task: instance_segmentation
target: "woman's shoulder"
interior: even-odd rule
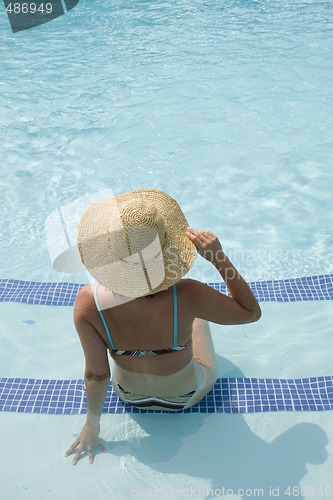
[[[181,280],[180,291],[179,295],[183,297],[183,303],[191,314],[196,317],[217,323],[222,323],[225,319],[225,312],[228,307],[230,299],[216,290],[208,284],[189,278]]]
[[[177,295],[184,298],[182,299],[187,302],[189,308],[193,308],[192,307],[197,300],[202,300],[206,296],[205,291],[207,288],[207,292],[210,287],[206,284],[191,278],[183,278],[176,284],[177,288]]]
[[[199,290],[204,290],[208,285],[207,284],[191,278],[184,278],[177,282],[177,290],[184,290],[184,291],[189,293],[194,291],[195,293]]]
[[[93,285],[88,284],[79,289],[78,293],[77,293],[74,305],[74,309],[75,313],[86,316],[90,315],[93,310],[95,305],[93,289]]]
[[[94,285],[88,284],[83,286],[79,289],[79,290],[76,296],[76,301],[79,301],[90,298],[93,298],[93,289]]]

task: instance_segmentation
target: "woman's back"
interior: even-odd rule
[[[176,297],[173,297],[172,288],[155,294],[151,297],[143,297],[117,305],[117,298],[110,292],[99,286],[97,290],[97,299],[111,336],[115,349],[121,351],[158,351],[174,348],[174,317],[176,321],[177,346],[187,346],[176,351],[163,354],[142,356],[121,355],[113,352],[104,326],[94,299],[94,286],[88,286],[82,289],[76,303],[76,309],[83,307],[86,318],[95,328],[111,352],[112,357],[117,364],[124,369],[138,373],[146,373],[158,375],[167,375],[175,372],[186,366],[192,358],[192,346],[191,341],[193,322],[195,318],[190,303],[190,280],[179,280],[176,286]],[[174,299],[176,303],[176,309],[174,305]]]

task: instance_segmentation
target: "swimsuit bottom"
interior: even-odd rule
[[[138,392],[138,386],[135,392],[128,389],[124,389],[117,379],[116,373],[113,371],[112,380],[113,386],[120,399],[124,402],[136,408],[154,410],[160,410],[177,411],[189,408],[200,401],[213,387],[217,377],[216,372],[204,364],[196,360],[191,360],[195,365],[196,379],[195,383],[197,384],[194,389],[189,392],[180,395],[170,396],[164,396],[161,391],[161,395],[151,395]],[[174,379],[172,379],[172,386],[178,386]]]
[[[127,403],[136,408],[144,409],[169,410],[176,411],[183,410],[185,406],[189,401],[195,394],[199,387],[199,385],[192,391],[188,393],[181,395],[173,397],[170,396],[166,397],[162,397],[142,395],[133,393],[124,389],[117,383],[117,387],[123,401]]]

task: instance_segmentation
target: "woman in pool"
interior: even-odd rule
[[[250,288],[224,253],[218,238],[209,231],[191,230],[177,202],[164,192],[152,189],[143,189],[99,201],[89,206],[82,215],[78,228],[78,246],[83,264],[99,285],[86,285],[78,293],[74,308],[74,320],[85,356],[85,382],[88,408],[86,422],[78,437],[67,451],[66,456],[75,451],[73,463],[77,463],[82,452],[87,449],[90,463],[93,461],[93,444],[106,451],[99,440],[100,418],[110,379],[110,371],[107,350],[113,359],[112,384],[120,399],[136,407],[175,410],[186,409],[199,402],[212,388],[217,378],[215,354],[208,321],[220,324],[239,324],[257,321],[261,315],[261,310]],[[231,293],[229,297],[196,280],[182,279],[192,266],[196,255],[195,250],[215,266]]]

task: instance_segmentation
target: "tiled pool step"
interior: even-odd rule
[[[191,408],[177,413],[241,413],[287,411],[320,411],[333,409],[333,376],[328,376],[297,379],[230,378],[221,378],[217,380],[213,389],[201,402]],[[32,413],[63,414],[70,414],[87,413],[86,400],[83,380],[49,380],[18,378],[0,378],[0,411]],[[140,410],[123,403],[114,392],[110,383],[103,411],[105,413],[146,413],[148,410]],[[149,410],[150,413],[161,413],[161,411]]]
[[[267,301],[279,301],[284,302],[318,300],[333,300],[333,274],[313,276],[280,280],[271,280],[254,282],[250,282],[249,284],[258,301],[262,302]],[[0,279],[0,302],[17,302],[38,305],[67,306],[73,306],[77,292],[85,284],[80,284],[61,282],[35,282],[10,279]],[[208,283],[213,288],[223,293],[226,293],[226,285],[222,282]]]

